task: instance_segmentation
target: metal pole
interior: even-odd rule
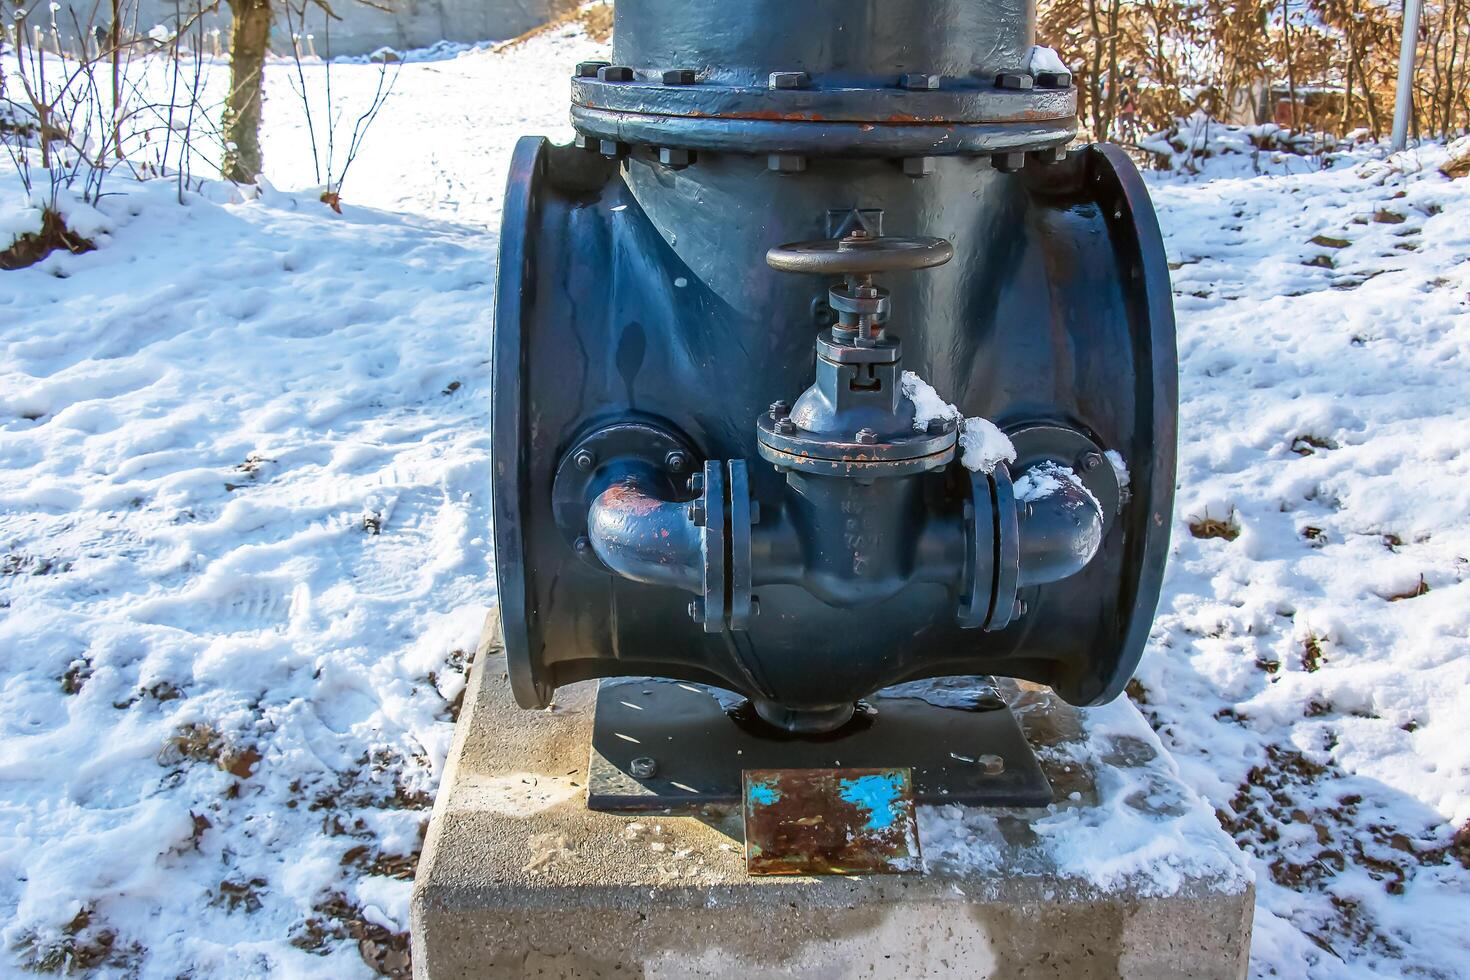
[[[1394,117],[1391,138],[1391,151],[1396,152],[1405,149],[1412,99],[1412,89],[1420,14],[1421,0],[1404,0],[1403,26]]]

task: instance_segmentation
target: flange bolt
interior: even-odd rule
[[[632,776],[639,779],[650,779],[657,773],[657,761],[650,757],[638,757],[631,760],[629,770]]]
[[[689,460],[686,454],[681,451],[675,450],[669,452],[665,458],[665,464],[668,470],[676,474],[684,472],[688,467]]]
[[[927,427],[928,434],[933,435],[942,434],[948,430],[948,423],[943,417],[937,417],[929,420]]]
[[[783,435],[794,435],[797,429],[797,425],[788,418],[782,418],[776,422],[774,427],[776,432]]]
[[[585,554],[591,550],[592,546],[589,538],[585,536],[580,536],[575,540],[574,547],[577,553],[581,554]]]
[[[866,427],[857,431],[856,436],[857,442],[861,444],[870,445],[875,444],[877,440],[877,434],[875,430]]]
[[[591,471],[596,463],[596,456],[589,450],[585,449],[581,449],[574,455],[574,463],[579,470],[585,471]]]
[[[705,480],[703,472],[696,472],[689,477],[686,485],[690,492],[696,494],[703,494],[705,486]]]
[[[901,87],[910,90],[935,90],[940,88],[940,76],[936,74],[918,73],[911,73],[903,75],[900,81]]]
[[[703,600],[699,598],[695,598],[690,600],[686,608],[689,616],[696,622],[700,622],[703,618],[704,607]]]
[[[787,417],[790,412],[790,404],[783,400],[779,400],[772,403],[769,408],[769,417],[773,420],[777,420]]]
[[[706,518],[706,511],[705,506],[702,500],[697,500],[689,503],[687,507],[687,515],[689,520],[696,526],[704,526]]]
[[[1099,452],[1091,451],[1083,454],[1079,460],[1079,466],[1085,472],[1089,472],[1097,468],[1103,461],[1104,457]]]

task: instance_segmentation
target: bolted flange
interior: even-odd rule
[[[668,424],[651,418],[635,418],[605,425],[586,434],[567,451],[557,466],[552,489],[552,506],[555,522],[565,541],[579,559],[599,569],[606,570],[590,543],[588,527],[588,508],[592,500],[609,482],[635,470],[674,501],[687,497],[683,475],[701,459],[691,443]],[[668,464],[675,455],[684,457],[685,468],[677,472]]]

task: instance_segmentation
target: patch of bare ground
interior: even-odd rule
[[[25,268],[35,264],[54,251],[64,250],[76,255],[91,251],[96,247],[92,242],[68,229],[64,220],[57,212],[47,209],[42,215],[42,226],[39,231],[22,235],[0,253],[0,270],[15,270]]]
[[[1329,893],[1332,880],[1351,870],[1362,872],[1392,895],[1403,894],[1407,882],[1423,869],[1455,863],[1470,870],[1470,825],[1460,828],[1446,844],[1430,828],[1414,833],[1360,816],[1361,795],[1332,793],[1331,784],[1348,776],[1334,764],[1319,764],[1291,747],[1269,746],[1266,762],[1252,769],[1228,806],[1216,812],[1217,819],[1242,847],[1264,861],[1275,884],[1301,892]],[[1397,957],[1407,953],[1398,939],[1379,929],[1357,901],[1333,895],[1330,899],[1331,914],[1315,928],[1303,928],[1306,935],[1321,948],[1336,956],[1358,947]]]
[[[60,936],[45,940],[35,933],[27,933],[12,947],[19,955],[20,966],[32,972],[70,976],[104,973],[125,976],[136,976],[145,951],[139,944],[120,945],[113,929],[97,921],[93,909],[84,906],[70,922],[60,930]]]
[[[393,932],[364,918],[361,908],[353,905],[342,893],[334,893],[313,907],[314,914],[298,927],[291,936],[291,944],[307,952],[324,955],[333,944],[346,940],[355,941],[363,962],[379,975],[402,980],[410,980],[412,972],[408,933]]]

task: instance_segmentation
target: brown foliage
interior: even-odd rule
[[[1376,137],[1384,135],[1391,121],[1402,23],[1400,6],[1369,0],[1039,0],[1037,42],[1055,47],[1075,74],[1082,124],[1094,138],[1132,141],[1196,110],[1239,124],[1276,122],[1289,127],[1341,134],[1363,128]],[[1470,0],[1425,0],[1421,24],[1411,132],[1417,136],[1445,136],[1470,128]]]

